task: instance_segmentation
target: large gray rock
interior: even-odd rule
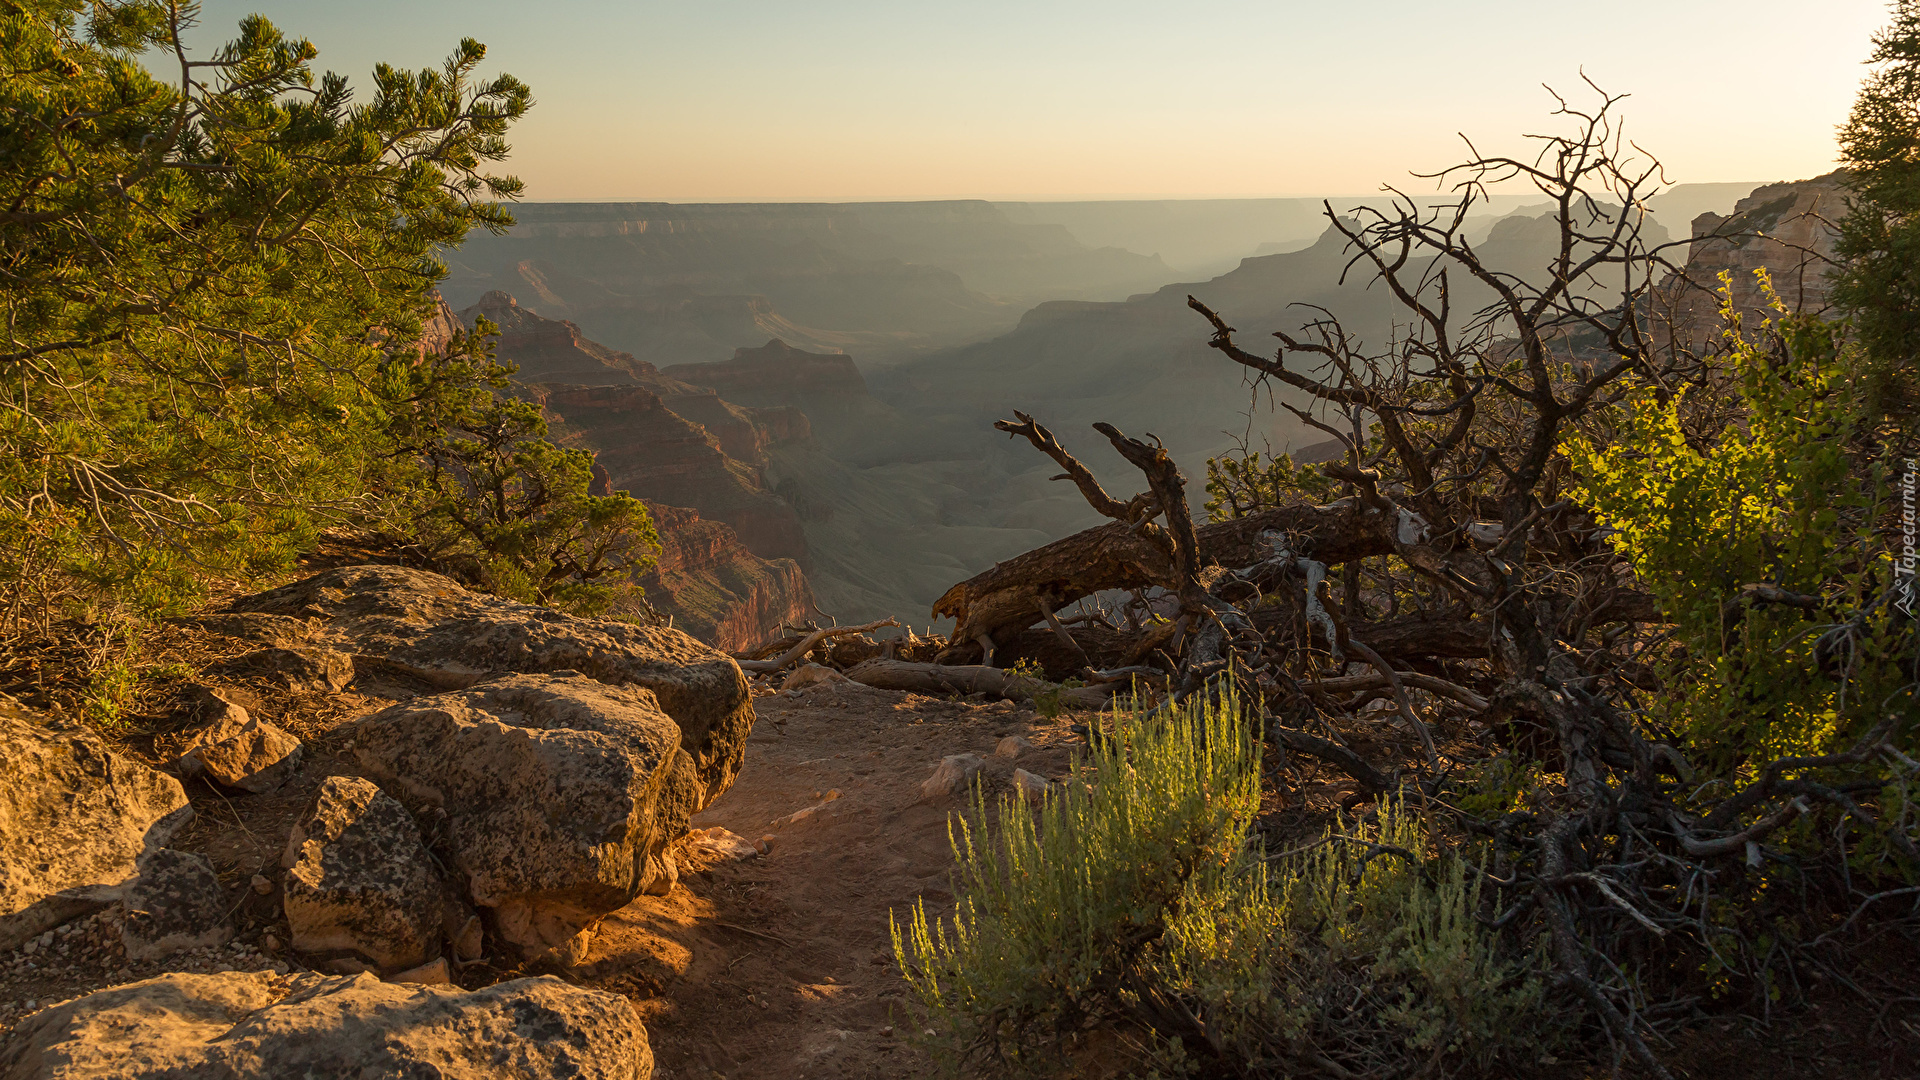
[[[297,769],[303,752],[301,741],[278,727],[252,716],[246,709],[212,687],[194,686],[189,690],[190,704],[201,723],[185,735],[188,749],[172,767],[184,777],[204,776],[226,786],[258,794],[277,790]]]
[[[192,813],[180,781],[111,751],[97,735],[80,724],[54,725],[0,694],[0,950],[11,949],[41,932],[111,903],[137,874],[139,858],[163,847]]]
[[[282,902],[296,950],[312,954],[336,954],[339,959],[359,959],[388,973],[412,968],[438,956],[442,931],[444,890],[410,813],[371,781],[335,775],[324,781],[308,809],[293,825],[282,861],[287,870]]]
[[[479,684],[465,691],[415,699],[342,727],[339,734],[353,745],[359,766],[421,815],[445,814],[447,851],[474,904],[493,910],[495,933],[530,958],[548,955],[569,963],[583,958],[593,922],[648,890],[663,891],[674,877],[666,847],[682,835],[703,794],[691,757],[680,745],[680,732],[651,691],[635,686],[610,686],[585,676],[511,675]]]
[[[382,665],[440,687],[460,690],[496,674],[575,671],[609,684],[640,686],[652,691],[665,714],[675,722],[703,789],[702,807],[725,790],[738,772],[753,719],[749,685],[732,659],[678,631],[579,617],[469,591],[441,575],[389,566],[354,566],[331,570],[312,578],[236,601],[233,612],[274,614],[314,621],[308,643],[351,653],[357,666]]]
[[[122,936],[128,958],[135,960],[158,960],[183,950],[223,945],[234,936],[227,897],[210,861],[203,855],[163,849],[142,859],[140,878],[129,888],[124,904]]]
[[[19,1023],[0,1045],[0,1080],[183,1080],[187,1078],[376,1077],[542,1080],[650,1080],[654,1063],[642,1023],[627,999],[545,978],[512,980],[470,993],[446,987],[384,983],[370,975],[346,977],[231,973],[216,975],[173,974],[96,992],[42,1011]]]

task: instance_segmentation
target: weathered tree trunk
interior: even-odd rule
[[[1178,589],[1178,572],[1167,550],[1141,536],[1134,527],[1117,522],[1083,531],[1017,556],[951,587],[934,605],[933,614],[957,619],[952,641],[969,641],[984,633],[1001,643],[1040,620],[1039,603],[1053,611],[1097,592],[1152,587]],[[1271,530],[1285,535],[1292,551],[1329,564],[1392,553],[1394,520],[1355,500],[1344,500],[1324,506],[1292,506],[1265,511],[1234,520],[1201,525],[1195,530],[1201,562],[1239,568],[1260,562],[1273,553],[1260,536]]]
[[[908,662],[878,658],[859,663],[844,673],[848,679],[876,688],[934,695],[983,693],[1013,700],[1028,700],[1057,691],[1061,705],[1085,708],[1104,708],[1110,702],[1115,686],[1068,688],[1039,679],[1018,675],[1008,670],[978,665],[942,665]]]

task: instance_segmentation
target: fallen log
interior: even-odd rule
[[[896,619],[889,618],[858,626],[830,627],[814,631],[778,658],[771,660],[743,659],[736,653],[736,662],[743,671],[758,673],[778,672],[807,654],[822,641],[837,637],[851,635],[885,627],[896,627],[900,625]]]
[[[1405,686],[1420,689],[1456,701],[1475,713],[1483,712],[1490,706],[1487,699],[1457,684],[1418,672],[1396,671],[1397,677]],[[1303,679],[1298,683],[1304,692],[1319,694],[1340,694],[1391,687],[1385,674],[1375,674],[1343,676],[1314,680]]]
[[[850,680],[876,688],[925,694],[986,694],[1013,700],[1029,701],[1057,693],[1060,705],[1083,708],[1105,708],[1109,703],[1118,684],[1095,687],[1069,688],[1043,680],[984,665],[941,665],[876,658],[856,665],[843,673]]]
[[[1000,643],[1039,620],[1039,605],[1054,611],[1097,592],[1152,587],[1179,588],[1178,571],[1169,552],[1126,523],[1116,522],[1079,532],[1017,556],[951,587],[933,606],[935,616],[951,616],[958,622],[950,640],[961,643],[987,634]],[[1352,498],[1323,506],[1295,505],[1199,526],[1195,532],[1201,562],[1233,567],[1256,564],[1273,554],[1261,535],[1271,530],[1283,534],[1296,552],[1329,564],[1392,553],[1395,519]]]

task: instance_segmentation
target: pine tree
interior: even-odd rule
[[[1844,264],[1836,279],[1835,300],[1850,315],[1870,373],[1884,405],[1907,410],[1920,402],[1920,384],[1915,378],[1916,358],[1920,358],[1920,0],[1895,0],[1892,23],[1877,35],[1871,62],[1880,65],[1866,80],[1839,141],[1855,195],[1841,227],[1839,248]]]
[[[519,194],[520,181],[484,171],[507,154],[504,132],[532,104],[529,89],[511,76],[478,79],[485,47],[465,39],[441,68],[410,72],[380,65],[371,94],[354,103],[345,77],[311,70],[317,50],[255,15],[241,21],[237,38],[203,61],[181,48],[197,10],[185,0],[5,0],[0,3],[0,406],[0,619],[56,616],[62,606],[106,596],[152,610],[190,599],[210,574],[244,578],[281,566],[321,528],[367,509],[369,488],[395,460],[389,430],[411,402],[395,396],[391,366],[420,361],[414,341],[444,270],[434,253],[478,227],[500,230],[512,221],[498,202]]]

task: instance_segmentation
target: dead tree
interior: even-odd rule
[[[1065,605],[1103,590],[1159,590],[1174,618],[1141,626],[1127,655],[1088,656],[1094,662],[1158,665],[1175,697],[1230,678],[1262,716],[1275,743],[1348,774],[1362,799],[1407,785],[1400,763],[1365,760],[1337,737],[1360,705],[1384,700],[1422,740],[1413,797],[1434,795],[1442,761],[1411,695],[1429,695],[1436,711],[1476,721],[1565,780],[1535,811],[1490,823],[1457,813],[1457,828],[1494,839],[1507,927],[1545,937],[1563,990],[1584,1001],[1609,1035],[1654,1075],[1666,1075],[1645,1039],[1637,989],[1606,956],[1634,934],[1684,937],[1693,925],[1659,898],[1807,812],[1809,791],[1848,814],[1865,813],[1852,796],[1872,785],[1783,787],[1784,773],[1897,760],[1885,726],[1847,754],[1775,763],[1715,804],[1687,794],[1688,766],[1677,749],[1635,721],[1626,703],[1653,678],[1645,653],[1662,617],[1588,511],[1567,498],[1562,440],[1624,394],[1627,376],[1670,390],[1699,377],[1702,361],[1657,324],[1658,298],[1682,272],[1646,234],[1645,200],[1657,190],[1658,164],[1634,165],[1607,97],[1590,113],[1561,104],[1573,134],[1542,137],[1535,158],[1480,155],[1443,174],[1456,198],[1437,209],[1396,192],[1391,207],[1326,215],[1350,245],[1350,267],[1393,295],[1407,321],[1390,350],[1368,351],[1328,312],[1319,312],[1269,354],[1244,346],[1228,315],[1188,298],[1211,330],[1210,345],[1296,413],[1347,445],[1347,459],[1322,466],[1351,493],[1325,505],[1297,504],[1195,526],[1179,469],[1162,448],[1096,424],[1113,448],[1142,472],[1147,491],[1116,500],[1044,425],[1022,412],[995,426],[1046,453],[1109,523],[1038,548],[951,587],[934,609],[959,624],[943,662],[983,661]],[[1470,219],[1493,183],[1531,184],[1549,204],[1556,238],[1546,266],[1499,267],[1474,244]],[[1351,597],[1365,578],[1396,607],[1384,617],[1331,601],[1335,568],[1345,568]],[[1652,852],[1631,862],[1617,856],[1624,845]]]

